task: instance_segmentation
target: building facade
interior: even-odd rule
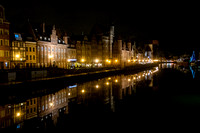
[[[36,66],[36,42],[26,41],[25,42],[26,52],[26,56],[25,67],[28,68],[35,68]]]
[[[11,68],[24,68],[25,66],[26,57],[25,52],[25,43],[22,39],[22,37],[20,33],[14,33],[14,39],[12,40],[11,51],[11,57],[10,55],[11,59],[10,61],[11,63]]]
[[[10,24],[7,20],[6,22],[5,15],[5,11],[4,7],[0,5],[0,69],[6,69],[10,68],[10,45],[9,26]]]
[[[57,37],[56,32],[55,26],[53,26],[52,33],[50,36],[39,35],[39,40],[38,40],[36,45],[37,49],[36,55],[37,65],[39,67],[49,67],[51,66],[61,68],[67,68],[67,49],[68,45],[64,42],[67,42],[67,36],[64,36],[63,39],[58,39],[58,35]]]
[[[112,57],[114,32],[114,26],[111,26],[110,29],[106,27],[101,27],[103,26],[97,24],[92,28],[91,33],[89,36],[82,36],[78,38],[79,39],[75,41],[77,52],[77,62],[78,62],[84,67],[103,67],[110,66]]]
[[[129,40],[127,43],[122,41],[122,39],[120,37],[116,40],[115,41],[113,47],[113,57],[112,61],[114,66],[124,67],[133,64],[134,59],[136,58],[134,54],[134,48]]]

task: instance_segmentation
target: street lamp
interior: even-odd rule
[[[97,68],[98,66],[99,59],[96,59],[95,61],[97,64]]]
[[[82,65],[82,67],[85,61],[85,59],[81,59]]]
[[[50,61],[50,68],[51,66],[51,58],[53,58],[53,55],[49,55]]]
[[[17,53],[16,58],[19,58],[19,55]]]

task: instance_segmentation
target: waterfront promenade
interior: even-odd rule
[[[128,66],[124,68],[115,67],[99,68],[85,69],[87,68],[77,69],[63,69],[55,68],[37,69],[39,70],[33,69],[32,71],[42,71],[42,73],[43,75],[40,74],[41,77],[34,76],[34,77],[30,75],[31,71],[26,69],[22,70],[17,70],[16,73],[16,80],[14,80],[6,82],[2,82],[1,81],[0,86],[17,85],[16,84],[36,82],[43,81],[50,81],[55,80],[57,81],[63,79],[67,81],[68,82],[72,82],[75,80],[81,80],[83,81],[89,78],[96,78],[104,76],[107,76],[115,74],[130,73],[141,71],[155,66],[158,66],[158,63],[152,63],[150,64],[136,64],[132,66]],[[7,78],[6,75],[5,78]],[[3,78],[5,77],[0,77]]]

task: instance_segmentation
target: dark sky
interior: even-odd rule
[[[3,0],[0,4],[2,4],[6,9],[6,17],[12,24],[19,25],[29,18],[30,22],[36,23],[41,23],[45,21],[47,25],[51,25],[55,24],[56,26],[65,30],[70,33],[81,34],[80,32],[89,33],[93,25],[96,23],[107,25],[114,22],[116,32],[121,33],[122,35],[134,37],[135,35],[140,36],[145,38],[160,39],[160,44],[164,49],[175,52],[178,51],[190,51],[196,48],[200,48],[198,39],[199,37],[199,10],[197,3],[189,3],[188,1],[173,3],[168,2],[154,3],[145,3],[143,2],[139,3],[135,1],[117,1],[113,2],[107,1],[73,1],[63,1],[58,0],[54,1],[43,1],[33,0],[35,1],[27,0],[26,2],[22,2],[9,0]]]

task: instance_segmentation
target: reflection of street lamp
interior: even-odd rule
[[[50,61],[50,68],[51,66],[51,58],[53,58],[53,55],[49,55]]]

